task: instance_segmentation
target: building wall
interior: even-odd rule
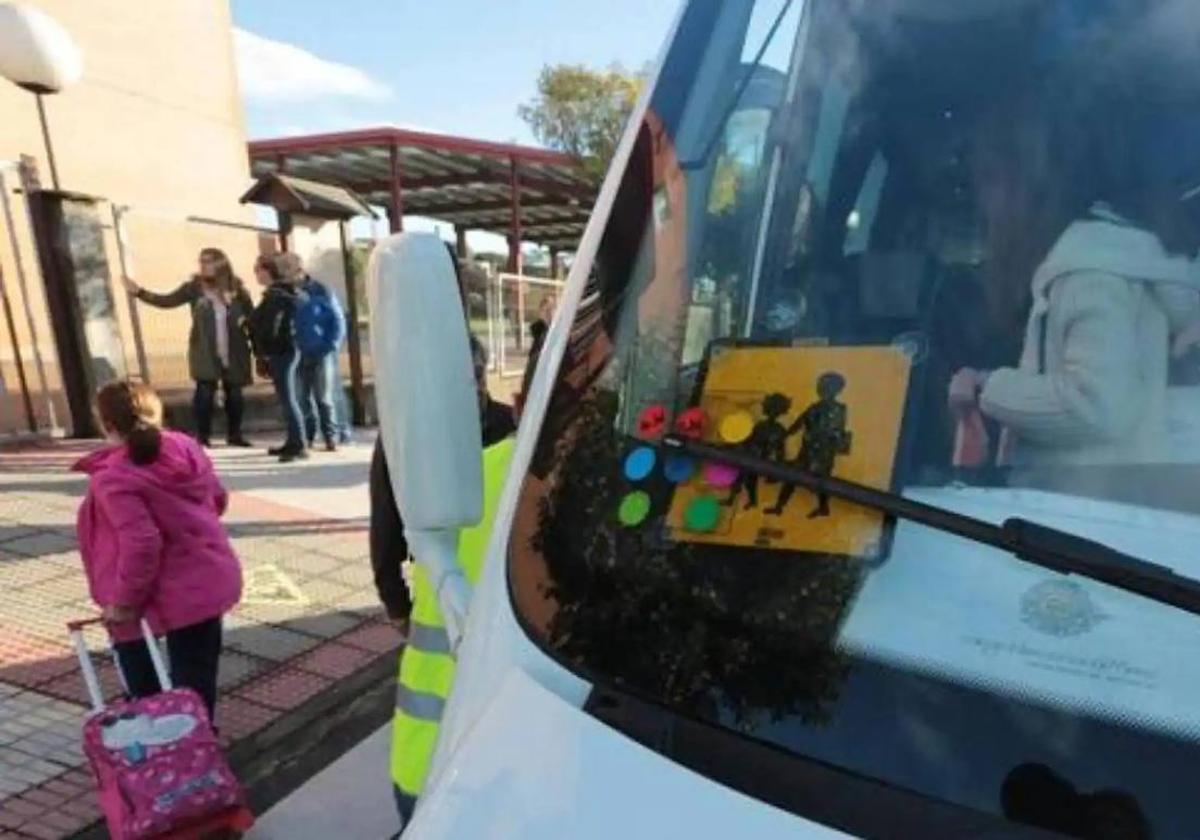
[[[127,233],[137,282],[156,291],[172,288],[193,273],[199,248],[217,246],[228,252],[239,274],[249,280],[260,240],[254,232],[185,221],[191,215],[253,225],[254,211],[237,203],[250,182],[244,128],[233,53],[232,24],[228,0],[34,0],[69,30],[84,53],[84,74],[81,83],[45,101],[62,187],[128,206]],[[57,363],[22,197],[13,193],[15,174],[4,175],[12,199],[19,245],[28,275],[28,301],[19,290],[6,222],[0,215],[0,260],[31,385],[38,386],[25,304],[29,306],[53,390],[57,381]],[[187,385],[185,355],[189,317],[186,311],[162,312],[139,305],[153,383],[160,386]],[[36,157],[43,186],[51,186],[33,96],[0,81],[0,160],[17,160],[22,153]],[[0,321],[0,368],[11,397],[0,400],[0,435],[11,429],[20,403],[12,398],[17,382],[8,328]],[[120,286],[115,241],[109,236],[109,254],[129,369],[137,369],[127,300]],[[101,215],[111,220],[110,204],[102,204]]]

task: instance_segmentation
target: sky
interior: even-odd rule
[[[676,0],[341,0],[232,0],[238,66],[249,137],[256,138],[341,130],[388,124],[499,141],[534,142],[516,108],[533,96],[538,72],[547,63],[579,63],[602,69],[614,63],[637,69],[656,58],[679,6]]]

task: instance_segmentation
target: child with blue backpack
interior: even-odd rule
[[[318,430],[324,441],[326,450],[332,452],[337,450],[338,432],[334,392],[337,354],[346,334],[345,318],[337,297],[325,285],[308,275],[300,258],[292,252],[280,255],[283,270],[299,294],[299,301],[295,315],[295,341],[300,354],[298,374],[298,394],[308,446],[314,446]]]

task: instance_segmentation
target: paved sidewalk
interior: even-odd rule
[[[379,729],[266,813],[248,834],[245,840],[304,840],[308,838],[336,838],[380,840],[391,837],[400,826],[388,773],[391,730],[390,724]]]
[[[281,465],[261,451],[214,450],[213,458],[232,496],[226,521],[245,569],[246,593],[242,606],[227,620],[218,721],[226,746],[243,741],[346,678],[395,653],[399,640],[378,609],[368,560],[366,478],[370,447],[358,444],[335,454],[316,453],[308,463]],[[66,641],[64,622],[92,614],[76,548],[73,521],[85,482],[66,470],[88,447],[84,444],[60,442],[16,450],[0,449],[0,619],[5,631],[0,637],[0,838],[62,838],[98,820],[90,776],[79,750],[79,730],[88,705],[77,662]],[[104,688],[110,698],[118,695],[118,677],[104,651],[102,631],[90,634]]]

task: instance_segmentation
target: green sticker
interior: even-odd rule
[[[718,500],[712,496],[701,496],[691,501],[686,508],[684,516],[684,523],[687,530],[695,532],[711,532],[716,528],[720,515],[720,506]]]
[[[627,527],[635,527],[643,523],[649,514],[651,506],[650,496],[645,491],[635,491],[626,495],[621,502],[618,513],[618,517],[621,524]]]

